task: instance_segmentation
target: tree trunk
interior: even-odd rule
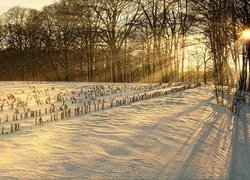
[[[250,92],[250,41],[247,45],[247,55],[248,65],[249,63],[248,68],[249,68],[248,73],[248,92]]]
[[[204,62],[204,84],[207,84],[207,64],[208,63]]]
[[[186,43],[185,36],[184,34],[182,37],[182,41],[181,54],[182,52],[181,56],[182,60],[181,61],[181,81],[184,82],[184,69],[185,55],[185,47]]]

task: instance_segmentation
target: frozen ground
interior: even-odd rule
[[[34,118],[29,118],[17,121],[26,125],[16,132],[0,136],[1,147],[0,152],[0,179],[119,179],[249,179],[250,175],[249,118],[250,108],[245,105],[240,118],[234,118],[229,111],[216,105],[210,87],[200,87],[166,95],[109,109],[107,103],[104,110],[93,112],[74,118],[46,123],[42,126],[33,126]],[[33,85],[39,89],[55,86],[55,90],[49,92],[52,100],[59,90],[65,91],[81,87],[81,83],[62,84],[56,83],[52,84]],[[131,96],[134,94],[143,93],[148,85],[132,85],[135,89],[124,87],[128,91],[105,95],[101,98],[108,99]],[[21,83],[11,84],[2,83],[1,92],[7,87],[10,92],[16,92],[17,87],[26,91],[30,85]],[[28,107],[37,109],[51,106],[46,104],[36,105],[31,99]],[[7,113],[11,114],[13,110],[7,108],[2,112],[2,116]],[[25,98],[28,92],[21,92],[20,99]],[[8,126],[11,122],[2,122],[2,126]],[[156,89],[172,88],[165,86]],[[54,102],[57,107],[61,102]],[[155,91],[153,88],[146,91]],[[86,89],[91,88],[86,85]],[[2,93],[3,97],[7,95]],[[41,99],[45,97],[41,95]]]

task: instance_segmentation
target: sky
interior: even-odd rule
[[[15,6],[19,6],[27,8],[32,8],[36,9],[41,10],[43,6],[49,5],[53,3],[59,1],[57,0],[0,0],[0,14],[4,13],[5,12],[11,8],[11,7]]]

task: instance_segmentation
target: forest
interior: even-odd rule
[[[241,33],[250,26],[250,2],[246,0],[207,0],[203,1],[195,0],[61,0],[45,7],[41,11],[15,6],[0,16],[0,80],[65,81],[106,82],[144,82],[148,83],[157,82],[202,82],[213,81],[217,85],[226,85],[235,86],[240,78],[242,89],[250,90],[249,75],[250,63],[249,59],[250,45]]]

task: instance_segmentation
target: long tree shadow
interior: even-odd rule
[[[214,143],[208,147],[210,152],[206,155],[206,159],[201,162],[197,163],[202,163],[204,167],[211,161],[211,157],[216,157],[216,154],[221,146],[225,143],[225,140],[227,132],[231,123],[230,121],[227,121],[231,118],[222,118],[222,112],[212,106],[213,108],[213,116],[209,117],[205,123],[199,135],[198,139],[196,139],[195,143],[192,147],[187,153],[186,159],[182,159],[186,161],[184,161],[177,173],[177,179],[181,179],[185,178],[190,166],[202,152],[203,150],[203,146],[207,143],[207,139],[211,137],[212,138]],[[215,177],[218,178],[223,178],[223,171],[220,176],[222,177]],[[214,136],[213,132],[216,132],[216,135]],[[214,175],[212,174],[209,176],[211,177]],[[215,124],[217,124],[217,127],[215,127]],[[202,164],[198,165],[199,166]],[[187,177],[190,178],[192,177]]]
[[[192,106],[189,108],[178,113],[177,115],[169,116],[168,119],[175,119],[179,117],[185,116],[192,113],[193,112],[195,112],[198,108],[204,104],[210,103],[213,99],[214,98],[208,98],[193,106]],[[146,137],[147,135],[155,133],[154,131],[158,131],[157,126],[161,125],[162,123],[159,122],[164,121],[165,121],[165,119],[161,119],[156,123],[155,124],[155,125],[150,128],[150,130],[145,131],[143,130],[137,134],[140,134],[137,136],[141,136]]]
[[[209,146],[209,151],[206,158],[203,161],[203,166],[209,165],[205,163],[210,163],[210,157],[214,157],[218,153],[219,149],[226,143],[228,134],[230,134],[231,119],[231,115],[226,116],[221,119],[223,112],[222,113],[223,108],[215,108],[214,106],[210,106],[214,109],[211,113],[203,122],[193,133],[187,141],[193,141],[190,143],[186,142],[177,150],[175,155],[165,164],[161,171],[159,171],[155,177],[156,180],[162,177],[166,169],[169,169],[173,162],[179,159],[182,163],[176,169],[173,175],[175,179],[179,179],[192,178],[187,174],[185,174],[191,169],[187,168],[196,160],[196,158],[200,155],[203,150],[204,143],[207,143],[207,139],[211,137],[214,138],[212,146]],[[221,170],[221,178],[223,178],[224,172],[226,167]],[[229,158],[227,154],[225,165],[228,164]],[[228,155],[230,150],[228,148]],[[207,99],[206,102],[210,102]],[[212,133],[216,132],[216,134]]]
[[[198,152],[201,147],[206,140],[210,133],[213,128],[213,122],[209,122],[215,117],[216,112],[213,111],[207,118],[205,122],[201,122],[201,123],[186,141],[179,150],[177,150],[176,154],[173,156],[176,156],[176,157],[180,155],[180,153],[187,153],[182,150],[189,151],[190,151],[189,146],[188,149],[185,147],[187,142],[188,141],[194,136],[195,136],[200,133],[200,138],[197,143],[193,148],[190,155],[185,163],[185,165],[192,161],[195,157],[196,156],[196,152]],[[194,105],[190,106],[190,108],[184,110],[175,115],[168,117],[168,119],[175,118],[173,119],[184,116],[186,117],[189,114],[191,114],[198,111],[196,110],[200,108],[200,107],[205,108],[207,107],[203,105],[207,105],[211,103],[214,98],[210,96],[210,98],[205,99]],[[138,137],[134,137],[131,139],[141,139],[140,137],[144,137],[145,139],[148,135],[157,133],[159,130],[158,126],[162,125],[161,121],[165,121],[165,118],[160,120],[153,126],[152,126],[150,130],[144,131],[143,130],[137,134]],[[161,178],[163,175],[165,170],[169,168],[172,164],[172,160],[173,160],[177,159],[175,157],[166,163],[162,169],[158,172],[154,178],[157,179]],[[184,169],[182,171],[184,174]]]
[[[246,180],[250,179],[250,157],[249,136],[249,132],[248,128],[250,128],[249,122],[250,120],[249,116],[250,114],[250,106],[246,105],[242,110],[240,115],[239,117],[235,117],[234,121],[234,125],[232,139],[232,154],[230,171],[229,175],[229,179],[233,179],[231,180],[237,179]]]

